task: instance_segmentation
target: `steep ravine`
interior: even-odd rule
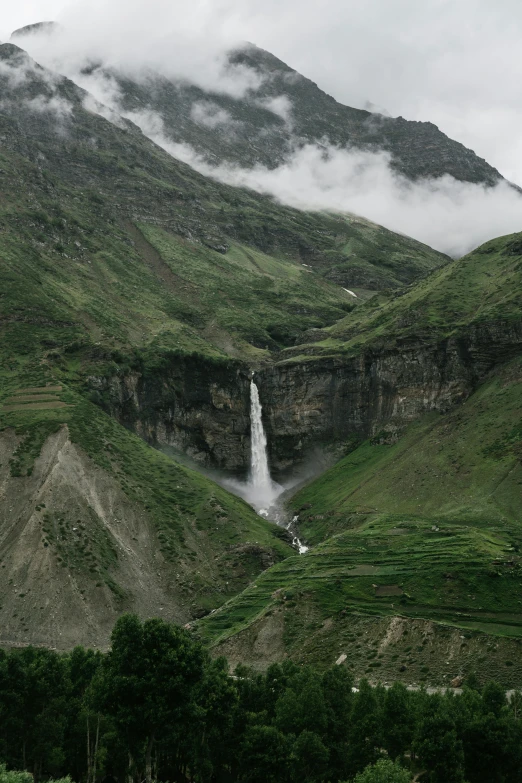
[[[263,406],[272,470],[276,474],[304,461],[313,446],[341,443],[352,438],[380,437],[393,441],[403,425],[429,411],[446,411],[467,397],[494,366],[509,360],[522,351],[522,324],[519,320],[476,324],[456,336],[432,343],[425,340],[413,339],[382,347],[370,347],[354,357],[339,356],[275,363],[257,369],[256,378]],[[174,447],[187,453],[200,464],[242,474],[247,471],[250,442],[249,393],[249,367],[238,362],[213,363],[202,358],[174,356],[153,370],[106,376],[91,376],[87,384],[102,406],[120,422],[154,445]]]

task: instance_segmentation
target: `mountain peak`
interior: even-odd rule
[[[11,43],[0,43],[0,59],[4,60],[8,60],[14,57],[20,57],[24,56],[29,58],[26,52],[21,48],[15,44]]]
[[[34,35],[42,33],[49,34],[53,34],[59,30],[61,26],[56,21],[43,21],[23,26],[12,32],[10,40],[29,35]]]

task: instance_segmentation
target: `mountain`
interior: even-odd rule
[[[342,105],[311,81],[268,52],[250,44],[229,54],[229,64],[248,67],[260,78],[261,86],[241,99],[203,90],[196,86],[168,79],[157,74],[150,74],[144,83],[125,77],[113,70],[106,72],[115,79],[121,91],[121,105],[125,111],[141,111],[146,108],[157,112],[164,122],[169,138],[176,142],[189,144],[213,163],[227,161],[250,167],[259,164],[272,169],[283,163],[292,152],[307,143],[386,152],[392,156],[392,167],[410,179],[438,177],[448,174],[462,181],[493,185],[502,179],[498,171],[463,145],[449,138],[432,123],[409,121],[401,117],[393,118]]]
[[[39,66],[14,44],[0,45],[0,77],[2,93],[0,171],[1,347],[0,440],[2,472],[0,601],[4,644],[20,644],[30,641],[64,648],[80,642],[104,646],[116,615],[128,609],[184,622],[219,605],[247,584],[255,573],[291,552],[285,532],[255,515],[251,508],[204,477],[172,461],[145,443],[187,451],[200,462],[246,473],[249,447],[248,372],[307,330],[334,323],[353,307],[354,297],[312,271],[332,249],[345,244],[353,230],[351,219],[302,213],[275,205],[270,199],[208,181],[149,141],[135,125],[116,116],[102,117],[105,109],[74,83]],[[445,257],[415,242],[361,221],[361,236],[382,236],[412,257],[412,264],[396,265],[397,276],[408,279],[446,261]],[[377,261],[371,268],[373,277],[389,280],[391,272]]]
[[[108,92],[117,88],[115,99],[121,112],[145,116],[151,113],[162,121],[165,133],[170,141],[188,145],[213,164],[231,163],[246,167],[261,165],[271,169],[283,164],[293,152],[306,144],[385,152],[391,156],[391,167],[410,179],[435,178],[448,174],[458,180],[492,186],[502,180],[501,173],[463,145],[449,138],[432,123],[395,118],[342,105],[315,84],[267,51],[249,43],[228,53],[227,64],[229,70],[240,66],[253,76],[252,86],[239,97],[219,91],[206,90],[181,78],[168,78],[148,67],[136,76],[88,57],[79,76],[83,84],[107,81]],[[52,54],[53,33],[60,34],[62,28],[50,21],[23,27],[13,32],[11,40],[28,49],[38,36]]]
[[[522,633],[519,592],[522,576],[522,322],[519,299],[522,288],[522,233],[495,240],[416,285],[387,304],[368,304],[358,311],[350,328],[345,321],[337,333],[345,339],[321,344],[330,357],[298,356],[278,366],[280,382],[270,379],[270,389],[278,389],[284,403],[271,397],[270,431],[289,441],[310,437],[314,443],[345,434],[347,456],[288,500],[290,511],[311,551],[273,567],[240,595],[199,625],[201,633],[220,655],[257,666],[290,657],[303,663],[331,666],[342,654],[356,675],[444,685],[455,676],[473,672],[514,687],[522,675],[519,650]],[[308,428],[295,426],[308,410]]]
[[[381,671],[382,677],[440,682],[473,668],[508,685],[519,685],[520,459],[522,234],[498,238],[456,261],[359,218],[293,210],[256,193],[223,185],[194,171],[148,139],[137,126],[101,104],[72,81],[40,66],[13,43],[0,47],[0,615],[4,645],[42,644],[66,649],[78,642],[105,647],[113,620],[125,609],[187,623],[218,653],[262,667],[286,656],[323,665],[344,656],[357,674]],[[248,505],[182,461],[187,453],[196,465],[246,479],[250,456],[250,382],[255,369],[274,478],[319,471],[309,461],[343,459],[287,500],[287,511],[312,549],[297,557],[287,532],[255,514]]]

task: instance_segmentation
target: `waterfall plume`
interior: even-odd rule
[[[262,421],[262,410],[259,398],[258,388],[252,379],[250,386],[251,408],[251,472],[250,479],[252,486],[258,487],[261,491],[270,487],[271,482],[269,470],[266,446],[267,446],[267,441]]]
[[[250,385],[251,447],[250,472],[248,484],[249,493],[249,500],[259,513],[265,513],[272,506],[279,494],[283,491],[282,487],[271,479],[268,461],[267,448],[267,440],[262,420],[262,408],[259,397],[259,392],[256,384],[252,378]]]
[[[295,529],[298,517],[294,517],[291,524],[284,520],[284,516],[276,503],[279,496],[285,491],[285,487],[272,480],[268,462],[267,439],[262,420],[262,407],[260,401],[258,388],[253,379],[253,373],[250,385],[250,426],[251,434],[250,467],[248,480],[244,482],[229,479],[223,482],[224,486],[250,503],[260,516],[268,518],[286,528],[292,535],[292,543],[299,553],[303,554],[308,551],[308,547],[302,543],[296,534]]]

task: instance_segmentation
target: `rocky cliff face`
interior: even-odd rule
[[[522,347],[522,322],[490,322],[475,325],[460,335],[432,344],[415,339],[383,348],[369,348],[358,356],[325,358],[266,367],[256,374],[263,409],[273,471],[282,471],[302,461],[312,446],[340,443],[352,438],[378,437],[393,442],[404,425],[429,411],[446,411],[467,397],[494,366],[519,354]],[[250,443],[249,387],[248,368],[237,362],[216,366],[197,358],[173,358],[168,365],[153,372],[107,377],[98,376],[89,378],[90,387],[103,395],[104,405],[119,421],[155,445],[176,447],[202,464],[244,474],[248,467]]]
[[[92,376],[87,380],[95,400],[120,422],[149,442],[159,446],[169,446],[185,453],[202,465],[222,468],[240,474],[248,467],[250,446],[249,385],[248,369],[239,363],[214,364],[199,357],[174,357],[157,369],[114,376]]]
[[[307,362],[276,366],[265,371],[260,380],[260,391],[266,414],[266,426],[273,468],[282,470],[301,460],[313,444],[331,444],[353,438],[379,437],[389,442],[394,440],[404,425],[429,411],[445,412],[468,396],[494,366],[519,354],[522,347],[522,322],[480,323],[462,334],[431,345],[415,340],[379,350],[370,348],[352,359],[328,358]]]

